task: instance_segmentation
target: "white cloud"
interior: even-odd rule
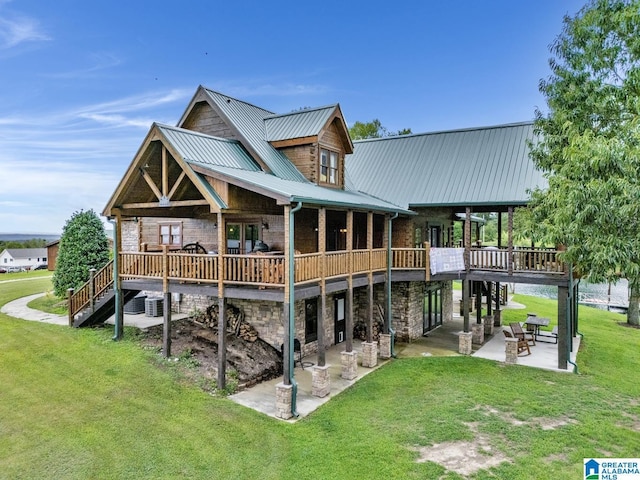
[[[21,44],[28,42],[46,41],[51,39],[41,28],[38,22],[34,19],[26,17],[18,17],[10,18],[6,17],[0,17],[0,49],[5,50],[13,48]]]

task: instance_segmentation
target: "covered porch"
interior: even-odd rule
[[[298,418],[288,419],[293,422],[310,414],[333,397],[391,360],[381,358],[374,367],[363,367],[361,361],[363,353],[362,342],[354,339],[353,350],[359,358],[355,379],[347,380],[341,377],[341,353],[344,349],[344,344],[334,345],[326,349],[326,364],[329,372],[331,389],[329,394],[323,397],[313,396],[313,371],[315,367],[316,355],[312,354],[302,358],[304,369],[297,362],[294,371],[297,384],[297,408]],[[461,356],[458,352],[459,335],[463,332],[464,318],[454,313],[452,320],[444,322],[442,326],[432,331],[426,336],[410,343],[395,343],[396,358]],[[276,386],[281,380],[275,379],[254,386],[230,396],[230,400],[275,418],[279,418],[276,409]],[[557,355],[558,345],[539,342],[532,349],[531,355],[518,357],[517,365],[566,373],[572,370],[557,369]],[[493,361],[505,362],[505,338],[502,332],[502,327],[497,327],[494,332],[483,345],[473,345],[472,356]],[[575,364],[581,338],[577,337],[573,339],[573,349],[571,353],[571,362]],[[516,308],[524,310],[524,306],[512,302],[507,308]]]

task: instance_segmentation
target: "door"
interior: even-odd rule
[[[312,342],[317,340],[318,336],[318,303],[317,298],[313,298],[305,300],[305,344]]]
[[[259,239],[259,228],[258,224],[242,223],[227,223],[227,254],[249,254],[253,249],[257,240]]]
[[[335,297],[334,304],[334,308],[335,340],[335,344],[341,343],[345,341],[346,329],[345,297],[344,295],[340,295]]]
[[[439,288],[428,291],[424,299],[423,318],[423,335],[434,329],[442,325],[442,288]]]
[[[441,242],[442,236],[442,231],[440,226],[431,226],[429,229],[429,233],[430,233],[429,237],[430,246],[433,247],[441,247],[442,245],[442,240]]]

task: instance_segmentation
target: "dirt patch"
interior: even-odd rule
[[[410,449],[419,453],[418,463],[430,461],[438,464],[449,470],[464,476],[472,475],[478,471],[494,467],[504,462],[512,462],[508,456],[492,447],[492,438],[488,435],[479,432],[479,423],[464,423],[474,434],[474,441],[446,442],[425,447],[414,447]],[[488,416],[498,416],[509,424],[516,426],[537,426],[544,430],[551,430],[569,424],[577,424],[575,420],[567,418],[534,417],[525,421],[517,419],[512,413],[500,411],[490,406],[478,405],[473,410],[479,411]],[[547,457],[547,461],[562,461],[563,458]]]
[[[425,447],[417,447],[413,449],[419,452],[420,456],[417,461],[419,463],[430,461],[438,464],[449,470],[464,476],[468,476],[480,470],[490,468],[511,460],[503,453],[494,449],[491,445],[490,437],[478,432],[477,424],[473,423],[465,424],[477,435],[473,441],[446,442]]]
[[[239,383],[237,388],[241,389],[282,375],[283,365],[281,353],[269,344],[258,337],[255,341],[248,341],[236,336],[233,332],[227,331],[226,340],[226,368],[228,382],[231,378]],[[218,330],[198,325],[190,317],[172,322],[171,343],[171,356],[187,360],[195,375],[205,381],[201,384],[210,384],[217,379],[218,363]],[[148,329],[143,335],[142,345],[146,347],[161,350],[163,341],[163,326],[159,325]]]

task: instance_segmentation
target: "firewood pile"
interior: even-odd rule
[[[353,335],[354,338],[366,341],[367,337],[367,323],[361,320],[359,320],[354,324]],[[383,331],[383,326],[382,322],[378,321],[374,321],[372,327],[372,340],[377,342],[379,340],[379,336]]]
[[[244,313],[238,308],[232,305],[227,305],[225,310],[226,316],[226,331],[232,333],[246,341],[253,343],[257,340],[259,336],[257,331],[252,325],[245,321]],[[208,307],[205,311],[192,317],[193,322],[203,327],[218,331],[218,323],[219,311],[217,303]]]

